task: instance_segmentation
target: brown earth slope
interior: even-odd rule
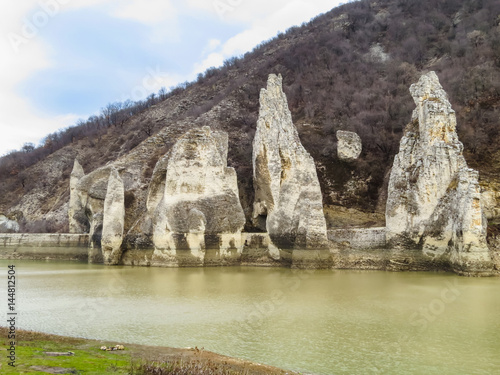
[[[302,143],[315,159],[330,227],[368,224],[383,225],[387,178],[404,127],[410,119],[414,104],[407,89],[424,71],[436,70],[457,114],[459,133],[469,165],[479,170],[483,187],[490,189],[500,186],[499,142],[500,136],[500,2],[493,0],[424,0],[417,2],[402,0],[383,0],[376,2],[362,0],[344,5],[274,38],[242,57],[228,60],[221,69],[210,69],[195,82],[181,85],[168,95],[160,95],[134,105],[133,115],[116,121],[106,114],[47,137],[44,146],[34,150],[27,148],[0,158],[0,212],[19,220],[24,231],[68,231],[67,209],[69,198],[69,177],[74,159],[78,158],[87,173],[109,163],[129,173],[125,182],[127,219],[126,230],[130,229],[144,206],[148,185],[156,161],[170,149],[178,137],[192,127],[207,126],[230,133],[228,165],[236,168],[242,204],[247,218],[246,230],[253,230],[249,221],[253,199],[251,149],[258,112],[258,96],[270,73],[281,73],[284,78],[284,88]],[[351,162],[341,161],[336,154],[336,130],[356,130],[363,142],[363,153],[358,160]],[[352,221],[341,208],[355,210]]]

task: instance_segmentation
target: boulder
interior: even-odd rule
[[[103,221],[101,244],[104,261],[104,263],[114,265],[118,264],[121,258],[121,248],[123,237],[125,215],[124,196],[124,185],[117,170],[113,168],[110,173],[107,188],[104,204]]]
[[[349,161],[356,160],[361,155],[362,149],[362,143],[361,139],[358,134],[354,132],[344,131],[339,130],[336,134],[338,140],[338,144],[337,148],[338,154],[339,159]]]
[[[205,251],[205,236],[223,236],[224,238],[233,237],[234,242],[241,243],[241,232],[245,223],[245,217],[240,203],[235,169],[227,167],[228,138],[227,133],[214,131],[207,127],[190,130],[177,141],[167,158],[161,158],[154,171],[147,204],[152,219],[153,241],[156,256],[175,257],[177,250],[189,250],[194,262],[203,262]],[[156,176],[166,176],[163,183]]]
[[[286,96],[282,89],[282,77],[270,74],[266,89],[262,89],[260,95],[260,109],[256,132],[253,144],[253,174],[255,194],[253,217],[254,225],[268,232],[273,243],[280,249],[307,249],[324,248],[327,243],[326,223],[323,211],[322,195],[316,171],[314,160],[302,145],[297,131],[293,123]]]
[[[462,153],[463,149],[456,132],[456,117],[447,96],[434,71],[422,76],[418,83],[411,86],[410,90],[417,107],[401,141],[399,153],[396,155],[390,177],[386,211],[387,239],[392,246],[421,247],[424,254],[433,259],[450,263],[453,268],[464,273],[489,272],[492,266],[490,253],[486,241],[486,219],[483,214],[477,172],[468,168]]]

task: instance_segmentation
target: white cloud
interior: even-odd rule
[[[26,16],[30,11],[34,15],[42,11],[38,2],[34,1],[16,2],[15,6],[8,6],[0,15],[0,32],[2,36],[8,36],[0,39],[0,49],[2,56],[0,60],[0,131],[2,135],[0,139],[0,156],[8,151],[20,148],[24,142],[37,143],[43,136],[64,126],[68,117],[64,116],[53,118],[41,116],[35,113],[29,102],[16,93],[17,85],[36,72],[51,67],[51,62],[46,54],[47,48],[37,34],[40,28],[36,24],[28,25],[34,21]],[[22,44],[11,43],[22,40]]]
[[[143,78],[134,85],[129,92],[123,94],[118,100],[122,102],[130,99],[134,101],[143,100],[152,93],[156,93],[163,87],[167,89],[176,85],[184,79],[180,75],[167,73],[162,71],[159,66],[154,67],[149,67],[146,69]]]
[[[301,10],[301,16],[297,22],[300,23],[309,19],[320,13],[325,12],[340,4],[340,0],[311,0],[307,1],[303,0],[272,0],[274,1],[262,0],[187,0],[187,5],[193,9],[201,9],[220,18],[223,22],[234,23],[243,23],[251,25],[257,20],[265,20],[286,8]],[[292,19],[286,18],[282,20],[288,24]]]
[[[233,21],[238,20],[242,22],[251,22],[251,27],[231,38],[194,67],[195,73],[199,73],[213,66],[218,67],[227,59],[233,56],[238,56],[252,49],[259,44],[276,36],[279,31],[284,32],[289,28],[307,21],[319,14],[329,10],[340,3],[340,0],[335,2],[322,0],[312,1],[297,0],[293,1],[276,1],[271,3],[267,1],[257,0],[251,2],[244,0],[220,0],[228,5],[235,4],[225,15]],[[201,7],[218,13],[203,0],[189,0],[190,7]]]
[[[176,9],[169,0],[130,0],[124,7],[123,3],[113,11],[113,15],[121,18],[130,19],[147,24],[156,24],[176,17],[177,13]]]
[[[220,46],[222,42],[220,40],[216,39],[211,39],[209,42],[206,50],[211,51],[215,50],[218,46]]]
[[[31,75],[53,66],[53,62],[49,59],[50,46],[44,44],[43,31],[55,17],[63,16],[64,11],[99,5],[102,11],[117,17],[134,19],[139,22],[148,23],[156,23],[175,16],[174,10],[169,1],[157,0],[130,0],[127,5],[117,10],[116,3],[109,0],[24,0],[3,6],[0,15],[0,34],[6,37],[0,38],[0,83],[0,133],[0,156],[12,150],[18,149],[26,142],[38,143],[46,135],[73,124],[80,117],[75,114],[68,113],[55,116],[37,111],[27,98],[19,94],[18,85],[26,81]],[[149,76],[147,72],[142,81],[130,91],[131,95],[139,95],[147,89],[156,91],[163,86],[169,87],[179,82],[180,78],[176,76],[159,75]],[[153,39],[156,33],[152,32]]]
[[[263,41],[275,36],[278,31],[283,31],[337,5],[339,1],[323,0],[275,0],[271,2],[266,0],[186,0],[182,2],[175,2],[171,0],[123,0],[119,2],[112,0],[25,0],[4,2],[0,15],[0,56],[0,133],[0,156],[10,149],[19,149],[24,142],[36,142],[49,133],[72,124],[78,117],[73,113],[64,113],[58,116],[37,112],[31,102],[19,93],[18,88],[21,83],[26,84],[30,76],[55,65],[49,58],[52,46],[44,44],[43,29],[56,17],[64,17],[64,13],[69,10],[76,11],[83,8],[90,8],[114,17],[140,22],[149,28],[151,41],[159,43],[165,40],[180,37],[178,20],[180,15],[192,12],[206,12],[206,17],[214,17],[223,23],[236,25],[245,30],[224,42],[217,39],[207,40],[206,48],[202,51],[203,61],[193,64],[192,74],[181,77],[174,72],[155,74],[152,79],[146,71],[144,79],[131,88],[131,94],[125,96],[135,98],[146,91],[153,92],[163,86],[168,87],[175,85],[179,82],[196,77],[196,73],[201,72],[212,66],[220,66],[225,59],[244,53]],[[222,17],[215,7],[217,2],[228,5]],[[16,52],[13,40],[18,42]],[[187,40],[183,44],[189,45],[191,41]]]
[[[222,65],[224,61],[224,55],[221,53],[217,53],[213,52],[208,55],[201,63],[196,63],[194,66],[194,71],[193,75],[195,75],[199,73],[203,73],[205,71],[209,68],[214,67],[218,67]]]
[[[149,39],[151,43],[161,44],[167,41],[178,41],[180,36],[179,30],[178,19],[179,14],[177,8],[171,0],[123,0],[118,3],[116,2],[108,4],[107,9],[109,15],[118,18],[130,20],[141,23],[149,27]],[[107,1],[105,0],[93,0],[96,1]]]

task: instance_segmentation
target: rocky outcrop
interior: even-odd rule
[[[15,220],[10,219],[4,215],[0,215],[0,233],[15,233],[19,232],[20,228],[20,227],[17,221]]]
[[[278,248],[285,249],[301,248],[306,249],[323,248],[327,242],[326,223],[324,218],[322,196],[313,158],[309,154],[302,145],[292,119],[285,94],[282,89],[282,77],[270,74],[266,89],[262,89],[260,95],[260,109],[256,132],[253,144],[253,172],[255,195],[253,215],[254,224],[268,232],[272,241]]]
[[[83,169],[79,162],[75,158],[73,169],[71,173],[70,180],[70,200],[68,209],[69,221],[69,232],[77,234],[78,233],[83,233],[89,230],[85,227],[85,216],[83,210],[82,203],[78,194],[77,186],[79,181],[85,174]]]
[[[417,84],[412,85],[410,91],[417,106],[401,141],[400,150],[396,156],[390,178],[386,214],[388,240],[391,245],[420,246],[425,255],[434,259],[447,262],[457,271],[465,273],[475,273],[488,272],[491,268],[491,256],[486,243],[486,220],[482,211],[477,172],[468,168],[462,153],[463,147],[457,138],[455,113],[435,73],[431,72],[421,77]]]
[[[103,223],[104,202],[106,197],[107,188],[110,174],[114,167],[110,166],[105,166],[94,171],[80,178],[76,186],[78,200],[74,207],[80,207],[80,210],[75,213],[75,217],[81,218],[81,221],[86,227],[90,237],[90,247],[96,249],[101,248],[101,242]],[[95,260],[99,262],[100,258]]]
[[[219,247],[222,258],[228,248],[239,248],[241,244],[241,232],[245,223],[245,218],[239,199],[236,173],[234,169],[227,167],[228,137],[226,133],[213,131],[208,126],[189,131],[179,139],[172,149],[169,158],[161,158],[153,175],[165,175],[165,181],[161,182],[154,178],[150,187],[147,205],[152,219],[155,256],[179,261],[178,250],[188,250],[189,263],[202,263],[205,257],[206,239],[217,238],[217,242],[221,242]]]
[[[484,189],[481,194],[481,203],[486,216],[488,220],[500,218],[500,192],[496,190]]]
[[[338,130],[336,134],[338,142],[337,150],[339,159],[349,161],[356,160],[361,155],[362,149],[362,143],[361,139],[357,133],[346,131],[342,131]]]
[[[124,184],[115,167],[111,165],[105,166],[85,175],[83,169],[77,160],[75,160],[70,182],[70,203],[68,209],[70,228],[70,233],[89,233],[89,262],[94,263],[100,263],[117,264],[121,255],[120,248],[123,238],[124,216]],[[104,219],[106,209],[108,213],[106,235],[103,241]],[[109,203],[106,208],[106,199]]]
[[[103,222],[103,226],[101,244],[104,261],[104,263],[114,265],[118,264],[121,258],[121,247],[123,239],[124,222],[125,218],[124,195],[124,187],[123,182],[117,170],[113,168],[110,174],[104,203]]]

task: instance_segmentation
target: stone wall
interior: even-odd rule
[[[192,256],[191,249],[177,250],[173,257],[167,259],[155,257],[154,248],[140,248],[124,250],[120,264],[131,266],[182,267],[205,266],[239,266],[284,267],[308,269],[349,269],[395,271],[455,271],[448,262],[431,259],[418,250],[404,250],[387,247],[385,237],[385,228],[355,228],[332,230],[328,231],[329,249],[290,250],[284,251],[276,248],[267,233],[241,233],[241,239],[227,246],[227,239],[224,234],[213,236],[206,236],[205,241],[207,245],[202,260]],[[56,234],[6,234],[0,236],[0,259],[53,260],[74,260],[85,261],[89,260],[94,249],[88,247],[88,235]],[[497,263],[500,267],[500,251],[496,251]],[[490,275],[499,275],[498,270],[494,270]]]
[[[75,247],[88,248],[89,235],[85,234],[42,234],[20,233],[14,234],[0,234],[0,248],[5,247]]]
[[[349,246],[354,249],[365,249],[382,248],[386,247],[386,227],[380,227],[376,228],[366,228],[344,229],[328,230],[328,237],[329,241],[340,244],[344,244]]]
[[[88,258],[88,248],[89,236],[82,234],[2,234],[0,237],[0,259],[51,260],[73,260],[86,261]]]

